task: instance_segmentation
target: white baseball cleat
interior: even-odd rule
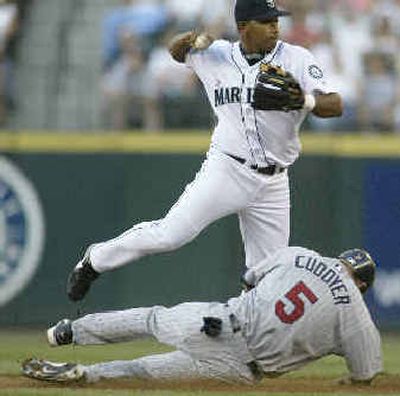
[[[34,379],[52,382],[78,382],[85,379],[84,371],[82,365],[71,363],[59,363],[33,358],[23,361],[21,369],[23,375]]]

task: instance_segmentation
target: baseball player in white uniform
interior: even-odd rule
[[[371,318],[362,295],[374,281],[375,263],[366,251],[359,249],[348,250],[335,258],[323,257],[314,251],[299,247],[287,247],[278,250],[251,270],[251,285],[247,277],[248,291],[223,303],[184,303],[171,308],[160,306],[132,309],[87,315],[74,321],[64,319],[47,331],[49,343],[54,346],[70,344],[88,345],[130,341],[146,336],[153,336],[160,342],[177,348],[174,352],[148,356],[128,361],[113,361],[89,365],[69,363],[55,363],[44,360],[30,359],[22,364],[23,374],[37,379],[55,381],[83,381],[93,382],[104,379],[125,377],[151,379],[174,380],[206,378],[253,383],[266,376],[275,376],[297,369],[310,362],[331,354],[343,356],[350,372],[349,382],[369,383],[382,369],[380,336]]]
[[[208,35],[189,32],[178,36],[171,42],[170,53],[176,61],[185,63],[195,71],[205,88],[211,105],[218,119],[207,156],[199,172],[163,219],[137,224],[116,238],[92,245],[71,273],[68,280],[67,293],[72,301],[81,300],[87,292],[92,281],[101,273],[115,269],[146,255],[174,250],[193,240],[203,229],[216,220],[234,213],[238,214],[245,253],[245,265],[250,268],[277,249],[288,245],[290,224],[290,196],[287,170],[300,154],[299,128],[310,110],[319,117],[341,116],[342,109],[341,98],[330,85],[317,61],[308,50],[279,40],[278,18],[289,13],[277,9],[273,0],[236,0],[235,15],[241,40],[234,43],[223,40],[213,41]],[[293,79],[289,86],[296,85],[295,93],[257,83],[257,77],[267,64],[279,67],[278,78],[287,71]],[[256,85],[262,91],[260,95],[267,102],[277,99],[279,103],[274,111],[264,103],[258,104],[253,99]],[[285,101],[293,95],[295,103]]]

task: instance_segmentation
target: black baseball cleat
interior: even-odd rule
[[[67,282],[67,294],[70,300],[74,301],[78,301],[82,299],[87,293],[89,289],[92,282],[97,279],[100,274],[94,270],[91,264],[89,256],[89,249],[82,260],[74,269],[69,275]]]
[[[79,382],[85,380],[85,376],[83,368],[81,365],[72,363],[58,363],[32,358],[23,362],[21,367],[22,375],[39,380],[54,382]]]
[[[60,320],[56,325],[47,330],[47,338],[50,345],[53,346],[67,345],[73,343],[73,334],[71,320],[67,319]]]

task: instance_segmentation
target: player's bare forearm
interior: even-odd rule
[[[335,93],[330,93],[328,94],[319,94],[315,95],[316,103],[315,107],[312,112],[316,116],[322,118],[338,117],[342,115],[343,111],[343,107],[342,100],[339,94]]]
[[[173,58],[176,62],[184,63],[186,55],[192,47],[197,37],[197,33],[190,31],[175,36],[169,44],[169,52]]]

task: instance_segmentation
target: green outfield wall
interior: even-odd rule
[[[242,268],[242,246],[236,217],[232,216],[211,225],[193,242],[175,252],[146,258],[101,277],[85,301],[78,306],[68,301],[65,292],[65,282],[68,273],[89,244],[115,236],[138,222],[161,218],[195,175],[203,159],[209,140],[208,133],[144,135],[139,133],[121,134],[80,134],[62,133],[46,134],[30,131],[25,133],[0,133],[0,156],[22,173],[35,191],[42,210],[44,229],[31,227],[34,222],[23,216],[17,197],[8,186],[7,168],[0,163],[0,298],[17,268],[24,264],[24,247],[31,239],[36,241],[38,232],[43,233],[43,245],[35,271],[15,295],[0,305],[0,325],[45,325],[59,318],[85,312],[159,304],[169,305],[188,300],[221,300],[239,291],[239,281]],[[368,297],[374,316],[384,325],[397,325],[400,308],[400,283],[393,285],[393,279],[400,281],[400,246],[396,238],[400,233],[400,138],[387,136],[317,135],[303,135],[304,153],[290,170],[292,194],[292,229],[291,244],[307,246],[331,255],[351,246],[366,246],[380,262],[385,290],[393,290],[387,296],[373,293]]]

